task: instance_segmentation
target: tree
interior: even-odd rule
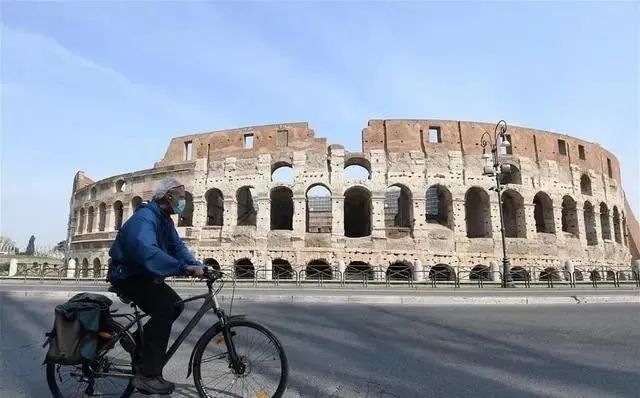
[[[35,253],[35,236],[32,235],[29,240],[29,242],[25,251],[25,254],[28,255],[34,255]]]
[[[65,240],[61,241],[55,246],[54,250],[61,252],[64,252],[66,248],[66,244],[67,242],[68,241]]]

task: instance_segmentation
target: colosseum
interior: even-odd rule
[[[482,173],[488,161],[480,142],[484,131],[494,133],[494,124],[441,120],[370,120],[362,132],[362,152],[348,152],[343,146],[318,138],[306,122],[249,127],[172,138],[164,157],[151,168],[94,181],[79,171],[74,178],[68,227],[69,254],[81,275],[99,274],[108,260],[108,251],[116,233],[141,202],[149,200],[158,181],[167,176],[178,177],[187,187],[187,210],[173,219],[181,236],[197,257],[241,279],[335,279],[363,278],[369,280],[398,279],[426,280],[477,279],[480,275],[496,280],[501,269],[502,247],[499,204],[494,177]],[[580,281],[582,273],[604,268],[609,272],[629,270],[632,257],[638,258],[638,224],[631,213],[620,182],[620,166],[615,156],[599,145],[565,135],[509,125],[506,138],[512,144],[500,150],[500,159],[510,170],[502,174],[502,206],[507,249],[513,276],[551,274],[561,280],[569,268]]]

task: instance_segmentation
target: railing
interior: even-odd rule
[[[486,269],[480,270],[460,270],[456,268],[439,269],[433,268],[415,271],[410,268],[402,268],[383,270],[379,268],[362,268],[348,267],[342,272],[335,266],[309,266],[296,271],[290,268],[255,269],[248,267],[223,267],[223,280],[230,282],[234,285],[242,284],[276,286],[301,286],[305,285],[330,286],[346,288],[356,285],[364,287],[374,286],[415,288],[422,287],[474,287],[483,288],[487,286],[495,288],[502,284],[503,272]],[[566,286],[573,288],[580,286],[589,286],[595,289],[605,284],[617,288],[623,286],[632,286],[640,288],[640,273],[632,270],[617,270],[607,267],[598,267],[570,272],[559,269],[552,271],[548,268],[536,267],[523,267],[509,272],[514,285],[526,288],[545,286],[551,288]],[[4,264],[0,265],[0,278],[27,281],[55,281],[59,283],[63,281],[73,281],[77,284],[84,283],[99,285],[106,282],[107,266],[86,268],[78,267],[70,272],[63,266],[35,264],[31,265],[20,263],[15,276],[8,276],[8,266]],[[194,285],[198,280],[184,276],[167,278],[168,283]]]

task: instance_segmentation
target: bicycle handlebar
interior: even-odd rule
[[[219,279],[221,279],[223,275],[223,273],[219,270],[213,269],[215,268],[205,266],[204,268],[203,266],[203,272],[202,279],[206,279],[207,283],[212,283]]]

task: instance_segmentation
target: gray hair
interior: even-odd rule
[[[167,177],[160,182],[157,186],[154,192],[153,199],[157,200],[162,198],[171,190],[185,185],[175,178],[171,177]]]

